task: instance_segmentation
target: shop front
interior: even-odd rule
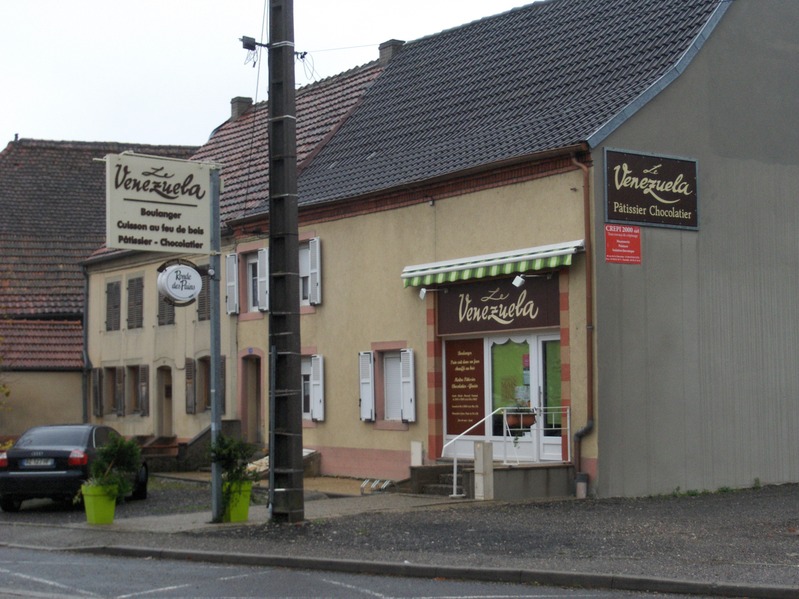
[[[409,283],[436,285],[425,292],[435,291],[435,332],[441,357],[443,412],[442,457],[474,458],[474,442],[491,442],[495,461],[509,463],[570,462],[571,401],[569,396],[568,297],[569,266],[574,253],[582,249],[582,241],[520,251],[539,257],[537,261],[512,260],[516,253],[472,258],[460,262],[482,265],[495,261],[501,262],[494,267],[455,271],[452,265],[459,261],[406,268]],[[425,277],[425,271],[444,270],[449,265],[450,270],[443,274],[430,273]],[[461,281],[445,284],[460,277]]]

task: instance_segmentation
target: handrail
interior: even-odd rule
[[[443,455],[448,446],[456,442],[475,428],[484,423],[496,414],[506,409],[505,407],[500,407],[495,410],[486,416],[481,420],[477,422],[454,438],[443,445],[441,453]],[[457,452],[456,452],[453,459],[453,491],[450,496],[451,498],[464,497],[464,494],[457,494]]]
[[[570,439],[571,424],[569,408],[563,406],[555,408],[505,406],[496,409],[481,420],[475,423],[458,435],[447,442],[442,447],[441,453],[443,456],[447,448],[455,443],[480,425],[485,423],[495,415],[499,413],[503,413],[503,442],[505,446],[505,462],[507,465],[507,438],[509,434],[512,434],[507,421],[507,417],[508,413],[528,414],[532,413],[543,419],[545,413],[557,411],[560,411],[565,419],[566,435]],[[454,452],[453,461],[453,489],[450,498],[465,497],[463,493],[457,494],[457,469],[458,457],[457,452]],[[571,449],[569,446],[568,451],[568,459],[571,460]]]

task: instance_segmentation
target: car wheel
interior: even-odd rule
[[[2,496],[0,499],[0,509],[5,512],[18,512],[21,506],[22,500],[14,497],[6,496]]]
[[[147,492],[149,473],[146,465],[142,465],[137,475],[133,492],[131,496],[133,500],[143,500],[147,498]]]

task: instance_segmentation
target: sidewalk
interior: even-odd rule
[[[799,486],[793,485],[693,496],[622,499],[509,502],[482,502],[396,493],[360,494],[360,482],[344,479],[306,479],[305,523],[290,525],[270,525],[266,506],[253,506],[246,524],[210,524],[211,512],[120,518],[108,526],[91,526],[85,523],[56,526],[5,522],[0,544],[132,556],[342,571],[368,574],[448,578],[735,597],[799,598]]]

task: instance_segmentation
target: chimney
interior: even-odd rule
[[[235,120],[247,111],[251,107],[253,102],[252,98],[246,97],[234,97],[231,101],[231,116],[230,120]]]
[[[401,40],[391,39],[379,45],[379,61],[381,65],[387,64],[402,48],[405,42]]]

